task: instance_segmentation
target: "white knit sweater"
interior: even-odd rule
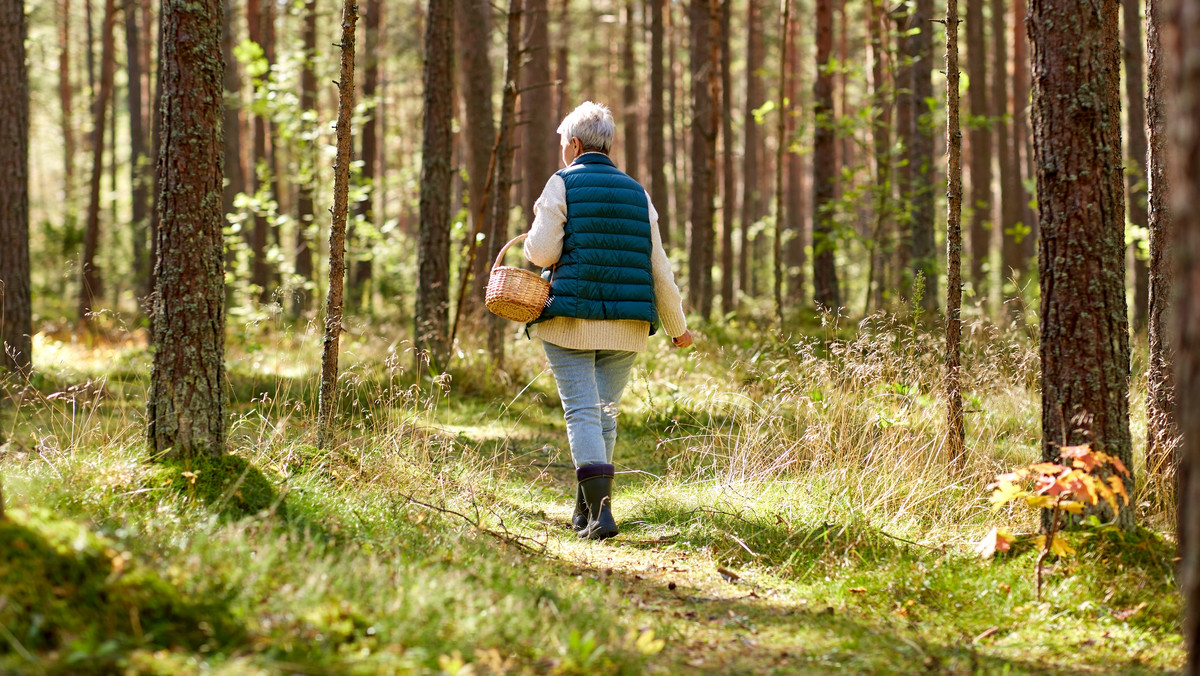
[[[574,349],[645,351],[649,329],[648,322],[633,320],[591,320],[563,317],[556,317],[531,326],[531,336],[562,347]],[[524,245],[524,256],[535,265],[549,267],[560,259],[567,215],[566,188],[562,178],[556,174],[551,177],[534,206],[534,222]],[[652,248],[651,258],[656,308],[664,332],[672,338],[682,335],[687,329],[680,292],[675,282],[667,255],[662,245],[657,213],[647,193],[651,228]]]

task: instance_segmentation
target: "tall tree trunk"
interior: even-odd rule
[[[557,44],[555,50],[556,108],[556,120],[563,120],[571,108],[568,91],[568,45],[571,40],[570,7],[570,0],[562,0],[559,11],[558,18],[559,28]],[[662,31],[660,10],[660,34],[659,51],[661,56],[661,43]],[[657,0],[660,4],[661,11],[661,0]]]
[[[151,156],[155,166],[152,183],[153,198],[148,235],[149,243],[150,273],[148,283],[143,295],[148,298],[150,307],[149,322],[150,339],[154,340],[155,321],[153,314],[155,300],[153,294],[157,284],[158,250],[158,238],[161,227],[161,218],[162,214],[160,201],[162,185],[162,173],[158,168],[162,146],[162,118],[163,70],[161,63],[164,53],[163,38],[164,31],[161,2],[156,34],[156,52],[158,64],[155,69],[155,81],[151,107]]]
[[[945,327],[946,347],[945,393],[947,398],[947,447],[950,468],[957,470],[965,465],[965,437],[960,369],[961,305],[962,295],[961,262],[962,247],[961,226],[962,175],[961,156],[962,137],[959,120],[958,14],[957,0],[947,0],[946,20],[946,78],[947,126],[946,137],[948,152],[947,179],[948,210],[947,217],[947,299]],[[981,50],[968,52],[973,59],[981,58]],[[967,0],[969,7],[981,5],[981,0]],[[977,45],[982,48],[982,26],[980,26]],[[984,109],[972,103],[972,112]],[[982,88],[984,77],[974,81]],[[978,12],[977,20],[982,24],[982,13]],[[977,149],[972,143],[972,154]]]
[[[508,239],[508,220],[515,150],[514,135],[516,124],[516,110],[519,93],[514,84],[520,81],[522,64],[520,28],[523,10],[522,0],[509,0],[506,34],[506,47],[505,86],[502,98],[500,125],[496,147],[496,172],[495,176],[496,194],[490,225],[489,239],[498,243],[496,254]],[[507,321],[495,316],[489,315],[487,342],[490,356],[497,368],[503,368],[504,354],[503,329]]]
[[[1013,233],[1007,237],[1014,245],[1007,257],[1002,250],[1003,270],[1022,286],[1027,278],[1037,252],[1037,213],[1032,204],[1032,195],[1026,187],[1026,180],[1035,178],[1028,110],[1030,98],[1029,81],[1029,59],[1026,38],[1026,2],[1013,0],[1013,29],[1012,134],[1010,145],[1013,169],[1014,205],[1018,207],[1020,215]],[[1011,304],[1014,311],[1020,311],[1022,303],[1018,301]]]
[[[663,0],[649,0],[651,42],[650,47],[650,99],[648,117],[648,171],[651,199],[660,215],[659,221],[660,233],[666,243],[670,217],[665,215],[670,209],[668,186],[666,182],[665,164],[666,160],[664,130],[664,76],[663,47],[664,31],[663,18],[664,4]]]
[[[489,231],[490,214],[481,210],[496,135],[492,100],[493,86],[492,68],[488,53],[491,17],[490,4],[485,0],[457,0],[457,40],[462,76],[461,98],[463,103],[464,136],[468,175],[469,215],[473,232],[485,235],[482,251],[477,252],[473,270],[475,281],[472,287],[472,297],[477,308],[482,308],[490,263],[503,244],[492,241]]]
[[[913,169],[912,196],[911,262],[914,279],[919,275],[923,278],[924,289],[921,295],[922,308],[926,311],[936,311],[938,304],[938,282],[934,230],[935,212],[934,187],[936,171],[933,165],[933,115],[924,103],[933,100],[932,75],[933,40],[933,0],[917,0],[913,17],[915,33],[910,44],[912,48],[912,89],[916,107],[912,122],[915,127],[912,144],[909,148],[909,162]]]
[[[1028,27],[1033,50],[1033,122],[1038,202],[1043,233],[1039,245],[1039,280],[1041,289],[1042,455],[1046,461],[1058,461],[1060,445],[1089,444],[1133,467],[1128,411],[1129,346],[1125,288],[1124,202],[1120,134],[1118,3],[1103,3],[1099,12],[1089,0],[1030,0]],[[1118,522],[1128,528],[1134,525],[1134,509],[1121,509]],[[1132,474],[1125,484],[1132,495]]]
[[[750,258],[751,241],[750,232],[754,225],[763,215],[763,197],[761,186],[759,157],[762,150],[759,125],[753,113],[764,105],[766,94],[761,72],[765,66],[766,52],[763,37],[764,30],[763,23],[762,0],[747,0],[746,85],[746,97],[743,118],[743,186],[741,220],[739,231],[738,272],[738,287],[743,293],[750,294],[752,269]]]
[[[94,99],[92,141],[93,157],[88,211],[81,268],[81,282],[78,317],[81,322],[90,323],[90,315],[97,300],[103,293],[101,275],[96,260],[101,234],[100,216],[101,186],[107,117],[107,105],[112,96],[115,56],[115,46],[113,26],[115,19],[115,0],[106,0],[102,32],[102,53],[99,92]]]
[[[32,321],[29,246],[29,175],[28,170],[30,93],[25,44],[27,31],[24,0],[15,0],[0,4],[0,90],[6,93],[0,100],[0,349],[0,373],[8,371],[27,376],[31,370]],[[0,519],[3,514],[0,498]]]
[[[714,114],[714,99],[710,78],[716,66],[712,58],[711,13],[710,0],[690,0],[689,6],[691,71],[693,110],[691,129],[692,152],[691,217],[691,229],[688,284],[690,306],[701,316],[707,318],[711,312],[712,265],[713,261],[716,121]]]
[[[1145,185],[1147,146],[1143,89],[1143,40],[1141,30],[1141,0],[1122,0],[1122,11],[1127,130],[1127,165],[1126,180],[1128,215],[1129,223],[1139,228],[1147,229],[1148,221]],[[1133,252],[1134,295],[1132,325],[1135,331],[1146,327],[1149,295],[1147,261],[1135,241]]]
[[[451,125],[454,109],[453,96],[454,0],[429,0],[425,33],[424,108],[420,202],[420,224],[418,248],[418,283],[415,313],[414,343],[420,353],[428,358],[432,373],[445,368],[448,351],[449,260],[452,165]]]
[[[93,109],[95,105],[95,99],[97,95],[97,87],[95,71],[95,43],[93,9],[92,0],[84,0],[85,11],[86,43],[86,59],[88,92]]]
[[[142,71],[140,36],[135,7],[131,5],[125,8],[125,32],[127,67],[127,98],[129,110],[129,124],[131,160],[130,165],[132,193],[131,198],[133,273],[136,293],[145,287],[148,281],[151,262],[147,254],[148,214],[150,205],[149,192],[151,186],[149,153],[147,147],[148,137],[143,116]]]
[[[813,234],[812,238],[813,256],[813,298],[818,307],[836,312],[841,304],[835,265],[836,239],[834,220],[836,183],[838,179],[835,132],[836,119],[833,105],[832,42],[832,0],[817,0],[815,14],[816,46],[816,73],[814,89],[813,194],[812,212]]]
[[[234,31],[235,16],[232,0],[223,0],[222,53],[225,64],[224,79],[224,94],[225,100],[223,124],[225,185],[222,196],[222,209],[227,219],[234,214],[235,209],[234,202],[237,195],[246,191],[246,185],[241,148],[241,85],[234,48],[237,43],[237,37]],[[226,258],[227,267],[234,263],[233,251],[227,247]]]
[[[293,296],[293,313],[298,315],[308,311],[312,305],[312,287],[315,282],[312,243],[315,234],[314,205],[316,177],[317,143],[302,145],[298,154],[299,180],[297,199],[297,220],[295,228],[294,259],[295,272],[303,286],[295,290]],[[301,110],[306,131],[316,133],[317,119],[317,101],[315,63],[316,57],[317,9],[316,0],[304,0],[302,35],[304,55],[301,71]]]
[[[968,87],[968,101],[971,118],[969,125],[969,161],[971,221],[969,226],[970,242],[970,267],[969,278],[975,293],[985,308],[989,290],[984,269],[990,255],[992,192],[992,159],[990,126],[996,122],[989,109],[984,25],[983,0],[966,0],[966,24]],[[1004,68],[1003,61],[995,60],[994,72]]]
[[[893,6],[891,15],[896,25],[896,41],[897,63],[894,75],[895,81],[894,93],[895,97],[896,125],[900,155],[896,175],[897,199],[897,235],[893,259],[890,266],[897,278],[892,281],[904,302],[910,302],[912,295],[912,281],[909,271],[912,256],[911,235],[914,217],[913,187],[916,180],[913,166],[910,160],[916,128],[915,118],[919,111],[913,91],[913,63],[912,59],[915,19],[908,4],[898,4]]]
[[[992,0],[993,44],[994,49],[992,79],[993,106],[999,178],[999,230],[1001,260],[999,286],[1006,316],[1011,320],[1023,316],[1019,285],[1021,281],[1023,267],[1021,263],[1021,238],[1028,236],[1024,233],[1022,201],[1026,193],[1021,183],[1021,164],[1018,138],[1023,138],[1012,120],[1016,120],[1016,109],[1024,110],[1024,101],[1013,100],[1012,116],[1008,116],[1007,50],[1008,36],[1005,20],[1005,0]],[[1013,30],[1024,32],[1024,24]],[[1009,292],[1009,281],[1010,277],[1013,283]]]
[[[784,267],[783,251],[784,211],[783,171],[785,154],[788,147],[788,124],[792,102],[786,101],[789,89],[794,90],[794,85],[789,84],[789,71],[793,70],[790,52],[794,51],[794,34],[790,0],[783,0],[780,25],[780,58],[778,68],[778,94],[779,100],[776,131],[777,136],[774,178],[774,223],[772,243],[773,247],[772,261],[773,271],[773,300],[775,328],[779,335],[783,335],[784,327],[783,283]]]
[[[223,61],[221,57],[222,11],[221,0],[165,0],[162,5],[160,53],[161,149],[158,157],[160,226],[158,232],[153,321],[154,349],[147,407],[147,436],[151,457],[175,456],[184,458],[221,455],[224,451],[225,423],[223,216],[221,212],[222,156]]]
[[[71,80],[70,57],[70,0],[58,0],[56,17],[58,45],[58,90],[60,102],[60,130],[63,140],[63,165],[62,202],[64,210],[64,228],[74,228],[76,216],[74,202],[75,148],[75,130],[72,113],[73,85]]]
[[[734,169],[734,159],[735,153],[732,118],[732,64],[733,56],[731,52],[731,0],[720,0],[721,41],[722,143],[723,152],[722,161],[723,186],[722,195],[721,303],[722,313],[729,314],[735,310],[734,280],[737,273],[734,264],[734,214],[736,210],[737,199]]]
[[[533,206],[548,179],[558,168],[558,136],[555,132],[559,122],[546,113],[552,109],[552,91],[550,70],[549,13],[547,0],[528,0],[524,16],[528,38],[526,62],[522,70],[524,84],[520,100],[525,124],[521,128],[521,149],[523,172],[519,183],[524,197],[521,204],[526,220],[532,222]],[[494,249],[497,253],[504,242],[497,242]]]
[[[685,222],[683,214],[684,206],[687,202],[688,183],[682,177],[686,175],[684,169],[687,160],[686,153],[682,150],[683,140],[679,128],[680,123],[678,101],[679,91],[682,87],[683,66],[675,56],[682,52],[680,32],[675,23],[674,3],[667,2],[665,10],[666,14],[668,55],[667,80],[667,102],[668,137],[670,144],[669,154],[673,188],[672,201],[674,208],[670,209],[665,230],[660,226],[664,249],[670,253],[672,246],[672,232],[677,232],[681,242],[686,242]]]
[[[1146,456],[1148,472],[1167,486],[1175,470],[1178,435],[1174,397],[1173,359],[1168,330],[1166,310],[1172,302],[1173,272],[1172,263],[1166,252],[1177,236],[1174,229],[1170,210],[1171,192],[1167,174],[1168,155],[1166,151],[1167,137],[1164,114],[1164,56],[1161,39],[1163,12],[1162,0],[1146,0],[1146,32],[1148,63],[1145,108],[1149,137],[1147,162],[1149,251],[1148,337],[1149,341],[1147,414],[1148,432]]]
[[[784,202],[783,216],[784,234],[782,257],[784,284],[788,297],[793,298],[798,305],[802,304],[805,275],[805,245],[809,240],[806,230],[806,221],[810,215],[805,213],[806,198],[802,154],[792,146],[798,141],[807,106],[800,89],[801,55],[797,42],[800,31],[796,13],[792,12],[789,17],[787,33],[786,69],[790,74],[782,91],[785,103],[786,128],[780,139],[784,152],[780,159],[786,178],[782,193]]]
[[[339,94],[334,172],[334,197],[329,245],[330,266],[328,291],[325,306],[325,324],[318,415],[318,448],[328,448],[330,439],[329,428],[337,397],[337,389],[339,346],[343,315],[343,284],[346,276],[345,257],[345,238],[347,225],[350,166],[352,155],[352,121],[355,105],[355,28],[358,17],[355,0],[344,0],[341,39],[340,77],[337,83]]]
[[[869,0],[870,4],[865,11],[871,51],[872,110],[870,119],[875,170],[873,196],[873,215],[874,221],[869,248],[869,267],[864,306],[864,316],[869,314],[873,297],[878,311],[883,309],[883,281],[885,258],[890,248],[888,229],[890,220],[892,179],[889,92],[885,70],[886,50],[881,22],[882,0]]]
[[[269,226],[264,208],[258,207],[254,210],[253,224],[249,239],[251,261],[251,281],[259,290],[259,302],[268,302],[270,298],[271,275],[267,253]],[[262,195],[264,173],[267,169],[267,131],[268,121],[265,115],[256,113],[253,117],[253,170],[250,174],[249,187],[257,197]],[[266,29],[265,23],[269,20],[269,9],[264,12],[261,0],[247,0],[248,39],[264,48]],[[265,74],[252,77],[254,98],[258,99],[264,83]]]
[[[640,103],[634,47],[635,43],[639,41],[635,29],[637,25],[633,0],[626,0],[623,13],[624,27],[624,36],[621,47],[622,101],[624,128],[622,143],[624,147],[624,172],[636,179],[641,178],[640,166],[643,161],[640,143],[640,128],[638,110]],[[530,181],[537,182],[536,177],[530,177]]]
[[[377,189],[375,180],[379,154],[377,133],[379,126],[377,87],[379,79],[379,33],[381,14],[383,7],[382,0],[367,0],[366,7],[363,94],[363,99],[367,112],[362,124],[360,161],[362,162],[361,179],[366,191],[364,196],[356,205],[356,215],[373,230],[377,228],[379,221],[376,217],[375,208]],[[348,235],[353,252],[352,265],[347,271],[351,287],[350,300],[351,307],[355,309],[370,308],[372,268],[371,237],[366,235],[357,227],[352,227]],[[477,197],[473,190],[470,195],[473,202]]]

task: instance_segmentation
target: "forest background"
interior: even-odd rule
[[[700,669],[715,672],[842,668],[869,670],[1169,670],[1183,663],[1175,556],[1177,436],[1171,421],[1162,199],[1148,199],[1149,135],[1162,134],[1153,29],[1137,0],[1107,3],[1077,30],[1112,56],[1076,90],[1096,89],[1103,138],[1055,128],[1053,108],[1034,106],[1035,76],[1073,86],[1041,27],[1090,3],[965,2],[961,74],[940,69],[958,3],[816,0],[812,2],[453,2],[364,2],[350,130],[353,162],[336,161],[334,118],[351,114],[339,85],[347,9],[314,2],[204,3],[222,60],[221,316],[220,453],[173,462],[158,456],[153,369],[155,274],[178,272],[162,261],[163,115],[166,50],[158,26],[166,5],[59,0],[16,4],[27,26],[29,169],[30,341],[8,382],[0,462],[10,520],[1,533],[12,557],[0,580],[0,666],[48,670],[66,665],[172,672],[193,668],[475,672]],[[650,190],[700,345],[696,352],[645,355],[626,399],[624,481],[616,507],[627,537],[597,552],[562,532],[569,465],[552,385],[536,348],[482,308],[483,282],[503,243],[526,228],[545,179],[558,167],[557,123],[584,98],[609,103],[619,124],[613,159]],[[1033,533],[1042,502],[989,505],[991,480],[1073,444],[1095,444],[1131,468],[1119,526],[1086,519],[1046,559],[1054,539]],[[331,438],[319,437],[316,411],[327,258],[336,253],[335,168],[348,168],[343,358]],[[1085,152],[1108,189],[1094,223],[1053,192],[1054,139]],[[1093,281],[1086,266],[1059,265],[1044,230],[1099,244],[1101,295],[1044,296],[1048,280]],[[941,322],[961,316],[952,304],[962,263],[962,440],[947,421]],[[1118,373],[1102,404],[1054,389]],[[1062,319],[1081,307],[1114,319],[1104,334]],[[945,184],[966,181],[961,214]]]

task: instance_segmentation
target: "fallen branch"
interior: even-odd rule
[[[483,526],[478,518],[473,519],[465,514],[447,507],[438,506],[421,501],[410,495],[404,494],[405,499],[409,502],[435,511],[444,514],[456,516],[464,521],[474,529],[508,544],[514,545],[521,549],[530,553],[540,553],[545,551],[547,543],[509,531],[501,519],[502,531],[493,530]],[[523,541],[533,543],[536,547],[532,546]]]

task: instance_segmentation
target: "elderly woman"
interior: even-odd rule
[[[541,339],[556,381],[565,414],[568,439],[578,480],[572,525],[580,537],[601,540],[619,533],[611,511],[618,405],[638,352],[646,350],[647,339],[661,326],[680,349],[692,344],[678,290],[660,236],[657,213],[642,185],[615,167],[609,156],[616,125],[607,106],[586,101],[564,119],[559,128],[564,168],[550,178],[534,207],[534,224],[523,246],[526,259],[544,268],[551,281],[550,297],[541,316],[530,325],[531,336]]]

